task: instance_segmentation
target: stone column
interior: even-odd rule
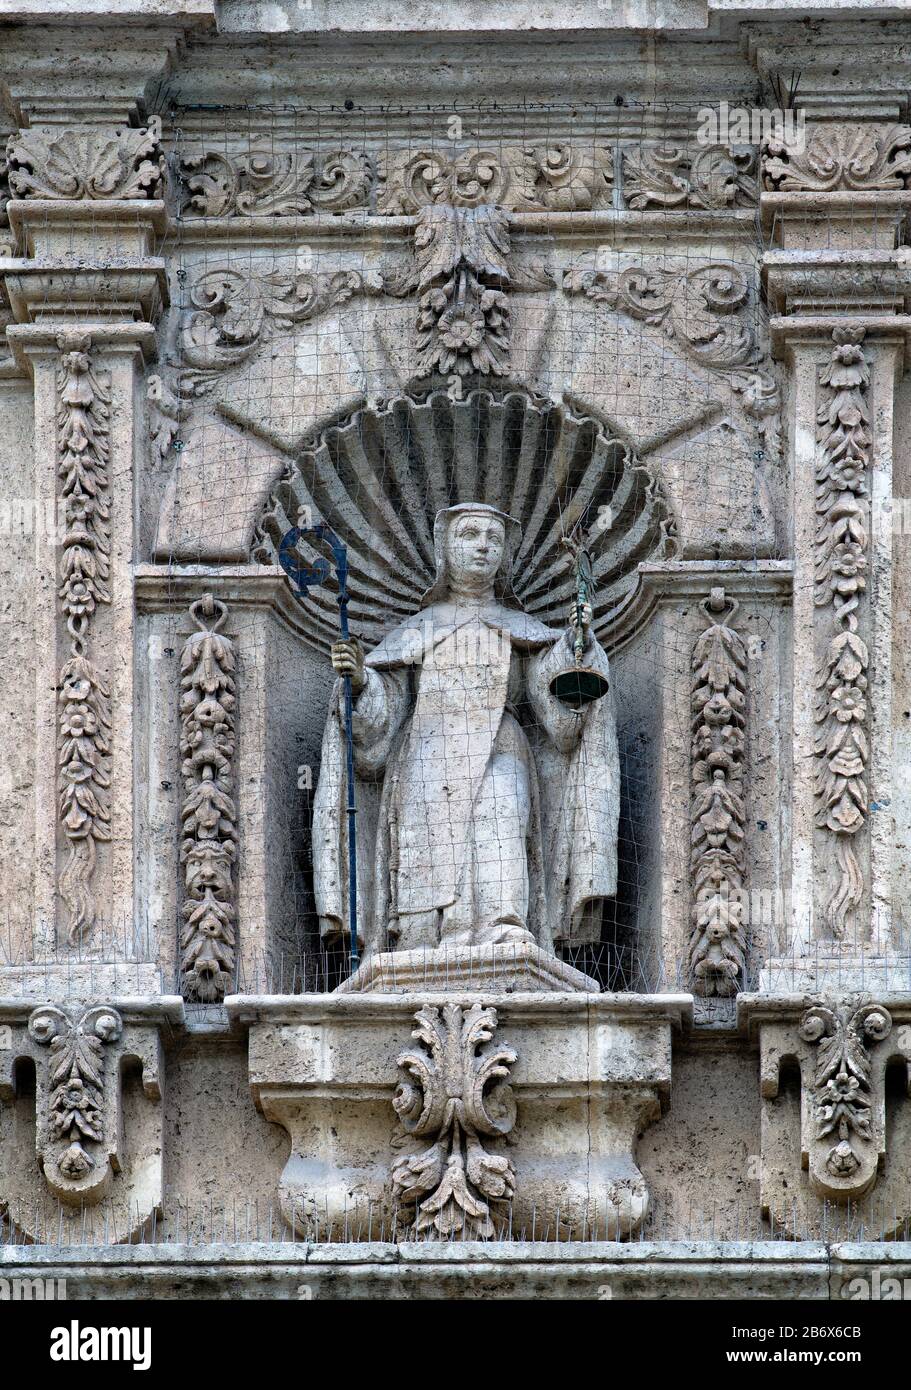
[[[158,945],[136,933],[134,908],[135,704],[133,565],[139,557],[138,472],[145,463],[139,380],[155,349],[155,323],[168,298],[165,266],[155,249],[167,226],[159,119],[145,116],[147,90],[164,75],[182,30],[177,24],[159,30],[89,31],[14,31],[0,61],[0,82],[18,125],[7,145],[9,247],[0,267],[13,321],[6,334],[17,368],[34,382],[34,511],[57,519],[50,538],[38,527],[33,569],[35,678],[32,958],[71,969],[73,960],[155,962]],[[157,990],[157,973],[140,972],[133,983]],[[60,42],[70,57],[66,65],[55,59]]]
[[[894,859],[892,673],[894,618],[892,599],[893,405],[911,321],[905,313],[909,285],[903,252],[895,248],[911,196],[905,189],[911,173],[911,128],[894,123],[838,121],[809,121],[804,146],[768,141],[763,168],[762,216],[772,243],[764,259],[775,349],[789,366],[794,576],[793,662],[790,673],[793,715],[790,872],[792,903],[790,940],[781,944],[784,958],[770,963],[770,987],[793,988],[826,983],[826,974],[849,986],[848,975],[876,970],[881,987],[897,987],[887,960],[899,947],[893,912]]]

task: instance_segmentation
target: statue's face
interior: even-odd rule
[[[505,527],[498,518],[481,513],[467,513],[458,517],[448,531],[446,545],[446,558],[450,576],[454,582],[473,586],[488,585],[496,578],[502,559],[505,543]]]

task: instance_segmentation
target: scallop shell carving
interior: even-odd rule
[[[523,535],[514,561],[513,588],[524,609],[552,627],[563,626],[573,595],[572,575],[562,540],[581,519],[593,559],[596,585],[595,628],[604,646],[613,647],[619,628],[626,636],[639,625],[642,597],[637,569],[640,562],[667,558],[676,551],[676,525],[660,481],[623,441],[609,437],[595,419],[574,414],[565,406],[507,389],[502,395],[478,389],[457,400],[438,390],[419,401],[401,397],[378,409],[364,408],[327,430],[291,464],[273,490],[254,532],[253,559],[274,566],[281,536],[303,516],[328,522],[348,548],[351,628],[370,649],[395,624],[415,612],[434,578],[433,520],[438,510],[465,501],[483,501],[515,516]],[[316,646],[326,651],[338,632],[337,590],[332,580],[310,590],[300,615],[304,630]],[[316,555],[301,547],[308,561]]]

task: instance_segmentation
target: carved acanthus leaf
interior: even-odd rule
[[[9,182],[14,195],[19,198],[74,199],[137,199],[158,197],[166,166],[160,144],[161,128],[159,118],[152,118],[147,127],[140,129],[126,127],[113,131],[88,127],[55,131],[29,129],[12,136],[8,142]]]
[[[509,1046],[481,1051],[491,1040],[498,1023],[495,1009],[476,1004],[470,1007],[454,1003],[437,1006],[425,1005],[416,1012],[413,1036],[425,1049],[404,1051],[397,1062],[409,1077],[399,1085],[392,1103],[406,1135],[428,1141],[425,1149],[397,1157],[393,1164],[393,1190],[405,1208],[415,1208],[414,1231],[459,1239],[487,1238],[496,1233],[490,1205],[512,1200],[515,1178],[509,1158],[487,1152],[480,1137],[503,1137],[514,1128],[516,1107],[507,1079],[518,1054]]]
[[[746,818],[744,797],[747,653],[740,635],[729,625],[739,605],[725,596],[723,589],[715,589],[701,606],[710,624],[694,645],[692,657],[691,840],[691,888],[693,901],[689,961],[694,993],[732,995],[743,985],[746,946],[744,922],[744,846]]]
[[[417,291],[418,299],[418,376],[459,374],[504,375],[509,365],[510,308],[507,293],[511,283],[509,264],[510,243],[508,217],[499,209],[487,207],[455,207],[443,205],[422,208],[415,227],[414,259],[403,275],[388,285],[391,293],[402,295]]]
[[[623,197],[629,208],[640,210],[650,207],[720,209],[730,207],[755,205],[758,194],[756,175],[757,151],[751,147],[664,145],[625,148],[622,153]]]
[[[884,191],[907,188],[911,182],[911,125],[865,123],[848,124],[823,123],[814,125],[800,143],[771,138],[763,144],[763,187],[771,191],[798,192],[852,190]]]
[[[70,913],[69,940],[74,946],[88,939],[96,920],[96,905],[92,888],[97,844],[110,841],[110,693],[107,681],[88,655],[92,621],[99,605],[109,604],[110,544],[109,456],[110,384],[93,368],[88,337],[71,341],[60,338],[61,356],[57,372],[57,432],[58,468],[66,525],[62,548],[59,596],[70,640],[70,653],[58,678],[58,796],[60,821],[68,842],[68,858],[59,882],[59,892]]]
[[[430,205],[443,204],[463,208],[496,205],[510,211],[535,210],[574,211],[610,206],[614,174],[612,150],[604,146],[576,147],[564,144],[519,147],[477,148],[454,154],[432,149],[400,150],[387,155],[381,163],[377,212],[391,214],[413,214]]]
[[[863,877],[853,841],[868,823],[866,766],[869,759],[867,699],[869,652],[860,630],[859,607],[866,585],[868,534],[867,476],[872,446],[869,398],[869,368],[862,348],[864,329],[835,329],[832,355],[820,374],[821,396],[817,413],[815,605],[829,613],[830,626],[825,648],[816,670],[816,826],[836,837],[839,881],[826,906],[828,924],[835,938],[842,937],[852,921],[863,894]]]
[[[192,213],[205,217],[310,215],[319,212],[333,213],[367,205],[375,179],[371,161],[365,152],[342,148],[319,155],[310,149],[281,150],[271,147],[233,156],[215,150],[203,150],[183,155],[179,167],[185,192],[184,207]]]
[[[189,637],[181,654],[181,747],[185,793],[182,808],[181,862],[185,865],[185,893],[182,910],[181,973],[183,992],[188,1000],[217,1001],[230,989],[234,973],[236,909],[233,870],[237,855],[237,813],[233,797],[236,693],[234,644],[220,630],[227,617],[227,607],[208,593],[189,607],[198,630]]]
[[[260,344],[274,332],[287,331],[350,299],[355,294],[380,294],[384,283],[379,273],[350,271],[311,273],[240,271],[227,266],[203,271],[190,289],[190,301],[194,308],[184,316],[180,331],[181,360],[187,369],[181,374],[179,385],[182,393],[201,394],[219,373],[246,360]]]

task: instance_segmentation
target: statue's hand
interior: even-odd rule
[[[570,606],[569,617],[569,623],[574,636],[579,627],[581,627],[585,645],[587,646],[590,639],[590,630],[593,618],[592,606],[587,603],[579,605],[575,602]]]
[[[363,650],[356,637],[345,641],[340,641],[333,644],[330,651],[331,661],[334,670],[339,676],[351,678],[352,694],[355,698],[362,692],[366,685],[366,670]]]

